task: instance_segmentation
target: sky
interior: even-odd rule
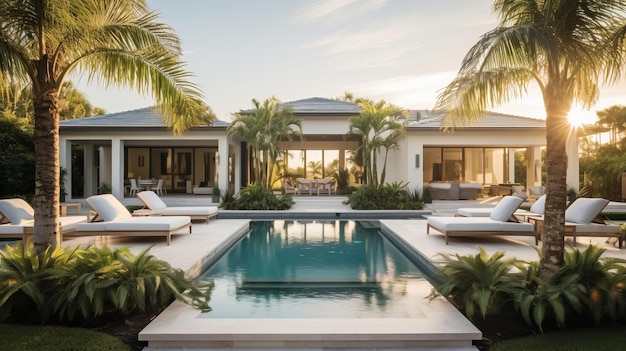
[[[186,69],[193,73],[193,80],[201,89],[207,103],[219,119],[228,121],[236,111],[252,108],[252,99],[264,100],[273,96],[284,102],[316,97],[337,98],[350,91],[354,96],[387,101],[408,109],[433,109],[440,91],[454,78],[464,56],[483,34],[496,27],[498,18],[492,11],[493,0],[196,0],[148,0],[149,7],[161,14],[160,20],[174,28],[182,42]],[[152,106],[152,99],[129,90],[106,87],[75,74],[71,78],[94,106],[102,107],[109,113],[131,110]],[[618,84],[602,89],[599,102],[588,112],[574,107],[572,115],[591,123],[595,118],[597,111],[617,104],[626,105],[626,79]],[[545,110],[539,92],[531,89],[523,98],[491,110],[521,116],[545,118]]]

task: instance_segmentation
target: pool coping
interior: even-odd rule
[[[472,341],[482,339],[482,333],[453,306],[446,299],[440,298],[427,303],[428,309],[422,318],[392,318],[370,319],[361,318],[301,319],[223,319],[197,318],[201,312],[179,302],[175,302],[167,308],[139,333],[139,340],[148,342],[148,350],[196,348],[295,348],[310,347],[321,348],[330,347],[353,348],[429,348],[463,350],[472,348]],[[207,229],[220,238],[209,250],[192,264],[184,270],[190,277],[199,274],[209,261],[220,255],[221,251],[245,234],[249,221],[225,219],[221,218],[216,221],[212,221],[210,225],[194,227],[194,232],[204,237],[203,232]],[[393,228],[386,225],[386,220],[380,220],[381,226],[400,238],[411,233],[397,233]],[[219,230],[210,230],[224,225],[231,228],[230,234]],[[391,222],[426,222],[422,220],[390,220]],[[400,239],[408,245],[413,246],[408,240]],[[232,226],[225,225],[232,222]]]

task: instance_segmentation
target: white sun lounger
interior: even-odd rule
[[[27,202],[19,198],[7,199],[0,200],[0,211],[3,220],[9,222],[0,225],[0,238],[13,239],[22,239],[24,243],[28,242],[33,234],[34,218],[34,210]],[[87,222],[87,216],[63,216],[59,218],[60,225],[59,242],[61,242],[64,233],[69,233],[75,230],[78,223],[83,223]]]
[[[159,198],[157,194],[152,191],[143,191],[136,194],[144,205],[144,209],[138,211],[137,214],[148,215],[173,216],[180,216],[182,215],[191,217],[191,219],[203,219],[208,223],[210,218],[218,215],[218,208],[215,206],[191,206],[169,207]]]
[[[544,212],[545,204],[545,194],[532,204],[529,211],[520,209],[515,210],[513,214],[514,218],[520,218],[525,219],[532,216],[542,216]],[[468,217],[489,217],[494,208],[495,207],[469,207],[467,208],[461,208],[457,209],[456,214],[457,216]]]
[[[118,236],[135,237],[162,236],[166,237],[168,246],[170,243],[172,234],[188,228],[191,234],[191,218],[188,216],[166,216],[144,217],[133,217],[123,204],[111,194],[104,194],[90,197],[86,199],[87,203],[97,214],[93,220],[94,222],[77,224],[76,230],[64,236]]]
[[[576,245],[576,238],[580,236],[597,237],[613,237],[618,238],[619,248],[622,248],[622,236],[619,225],[605,223],[600,217],[601,212],[608,204],[610,201],[602,198],[577,198],[565,211],[565,236],[571,236],[573,240],[574,245]],[[539,236],[543,231],[543,217],[529,217],[530,221],[535,223]]]
[[[448,238],[456,236],[483,237],[498,236],[502,235],[531,236],[535,237],[535,245],[538,245],[538,236],[533,225],[525,222],[511,222],[510,220],[516,210],[524,200],[515,196],[505,196],[500,201],[492,210],[489,217],[439,217],[433,216],[428,218],[427,223],[427,234],[430,234],[431,227],[445,235],[445,243],[448,244]]]

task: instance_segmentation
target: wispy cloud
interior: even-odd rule
[[[420,34],[420,29],[413,25],[415,17],[407,16],[382,23],[373,23],[366,28],[347,28],[336,31],[302,46],[306,49],[315,49],[319,53],[330,57],[329,61],[335,69],[351,69],[393,65],[398,63],[399,59],[421,46],[421,42],[418,38]]]
[[[353,92],[357,96],[364,96],[376,100],[382,99],[406,108],[417,109],[430,109],[434,107],[439,91],[449,83],[455,76],[456,72],[450,71],[445,72],[439,72],[427,75],[420,75],[400,76],[382,80],[376,80],[353,86],[348,87],[344,90]]]
[[[320,22],[331,23],[359,17],[384,6],[387,0],[321,0],[302,7],[294,14],[293,21],[300,23]]]

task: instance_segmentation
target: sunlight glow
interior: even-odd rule
[[[593,111],[586,110],[574,107],[570,112],[568,116],[568,120],[571,125],[575,127],[581,126],[585,124],[593,124],[597,121],[597,117]]]

